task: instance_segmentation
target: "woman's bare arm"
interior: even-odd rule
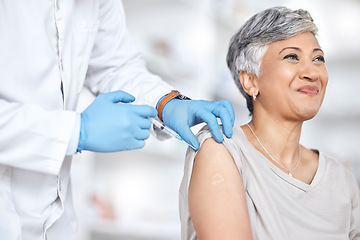
[[[242,240],[252,239],[252,236],[243,184],[241,177],[232,157],[224,145],[217,143],[214,139],[210,138],[204,142],[196,156],[189,188],[189,207],[191,218],[199,240],[217,240],[221,239]]]

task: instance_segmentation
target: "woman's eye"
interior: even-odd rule
[[[295,54],[289,54],[285,56],[284,59],[297,60],[299,60],[298,56]]]
[[[323,56],[319,56],[314,59],[316,61],[324,62],[325,64],[325,58]]]

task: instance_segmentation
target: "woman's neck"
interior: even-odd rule
[[[263,148],[264,147],[268,153],[264,154],[270,154],[269,158],[270,157],[283,164],[285,168],[289,170],[293,168],[298,162],[301,154],[299,144],[301,133],[302,126],[302,122],[288,121],[270,116],[262,116],[254,115],[253,119],[249,124],[252,129],[256,135],[255,140],[256,142],[256,136],[260,142],[259,144],[253,141],[252,142],[255,146]]]

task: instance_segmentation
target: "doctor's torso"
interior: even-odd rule
[[[46,110],[64,109],[75,110],[79,94],[82,88],[86,73],[89,59],[97,32],[98,20],[99,1],[65,1],[45,0],[30,1],[20,0],[18,1],[0,1],[0,14],[1,18],[0,25],[0,70],[1,74],[0,81],[0,98],[10,102],[33,104],[41,106]]]

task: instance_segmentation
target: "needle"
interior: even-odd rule
[[[187,144],[193,149],[195,150],[195,148],[191,145],[186,142],[174,131],[165,125],[165,124],[154,118],[150,118],[151,122],[158,128],[162,130],[163,132],[172,137],[174,137],[179,140]]]

